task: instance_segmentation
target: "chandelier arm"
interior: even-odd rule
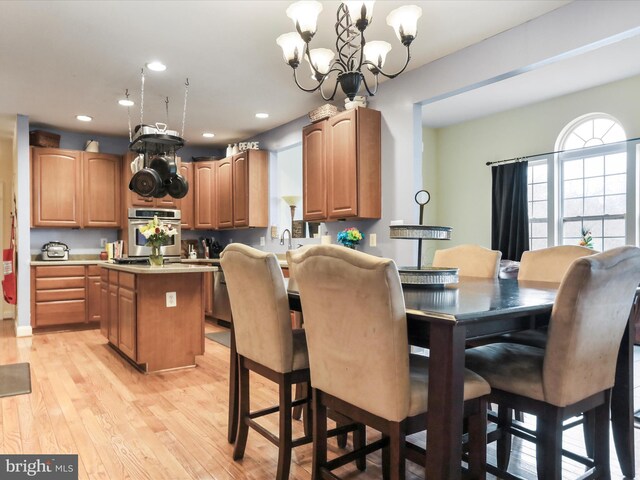
[[[326,76],[323,77],[321,81],[319,81],[318,85],[311,89],[303,87],[299,82],[297,78],[297,69],[293,70],[294,75],[294,79],[295,83],[298,87],[299,88],[304,91],[310,93],[317,91],[322,85],[322,84],[326,78]]]
[[[332,93],[330,97],[325,96],[324,92],[323,92],[322,88],[320,88],[320,92],[322,96],[325,101],[332,101],[335,97],[339,83],[336,79],[336,82]],[[318,86],[320,87],[323,85],[321,84]]]
[[[405,71],[409,63],[411,58],[410,52],[410,48],[411,47],[407,46],[407,56],[406,61],[403,67],[397,72],[393,74],[389,74],[385,72],[375,64],[370,61],[364,61],[362,65],[369,65],[375,68],[379,74],[383,75],[387,78],[392,79],[398,76]]]
[[[307,45],[305,53],[307,60],[309,63],[313,72],[316,77],[323,77],[324,82],[324,77],[328,76],[331,72],[336,71],[342,74],[345,70],[341,62],[338,61],[338,59],[334,60],[330,66],[330,70],[325,74],[321,73],[315,66],[311,60],[309,52],[309,43]],[[336,65],[341,68],[336,69]]]
[[[374,74],[375,84],[373,91],[369,88],[365,75],[363,73],[362,78],[365,88],[370,96],[375,96],[376,93],[378,88],[378,76]]]
[[[357,71],[361,71],[364,59],[364,53],[363,55],[364,46],[366,43],[363,32],[360,33],[361,40],[359,49],[360,57],[358,66]]]

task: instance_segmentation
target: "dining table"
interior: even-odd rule
[[[463,415],[463,378],[466,348],[469,342],[480,341],[503,334],[525,330],[548,323],[559,284],[554,283],[467,277],[460,277],[458,283],[441,287],[403,286],[407,322],[408,340],[410,345],[429,349],[428,409],[425,478],[431,479],[453,480],[461,478]],[[633,399],[633,358],[634,318],[640,315],[637,294],[618,353],[615,385],[612,392],[611,420],[614,443],[622,472],[628,478],[635,477]],[[229,402],[229,418],[228,439],[231,443],[235,441],[238,413],[237,357],[232,330]],[[296,286],[292,281],[288,286],[288,296],[291,310],[304,313]]]

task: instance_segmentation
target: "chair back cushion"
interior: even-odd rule
[[[522,254],[518,276],[518,280],[540,281],[560,283],[572,262],[576,259],[586,256],[592,255],[599,252],[583,246],[563,245],[530,251],[526,251]]]
[[[410,398],[409,367],[409,354],[404,299],[396,265],[392,260],[376,257],[335,245],[319,245],[288,252],[287,257],[300,293],[309,353],[312,386],[388,420],[402,421],[408,414]]]
[[[291,372],[293,363],[293,338],[288,299],[283,275],[275,254],[263,252],[241,244],[233,243],[226,247],[221,256],[221,264],[225,277],[231,306],[236,345],[238,353],[273,370],[282,373]]]
[[[640,283],[640,248],[626,246],[617,248],[598,254],[577,259],[572,263],[559,288],[552,312],[543,368],[543,387],[546,402],[561,407],[574,403],[613,386],[617,356],[622,336],[629,317],[637,288]]]
[[[466,276],[488,278],[498,278],[500,262],[502,252],[491,250],[477,245],[467,244],[446,249],[436,250],[434,256],[432,265],[435,267],[458,267],[460,276]]]

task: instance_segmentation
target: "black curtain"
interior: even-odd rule
[[[522,161],[492,167],[492,249],[502,251],[502,259],[519,261],[523,252],[529,250],[529,229],[527,195],[527,172],[528,162]]]

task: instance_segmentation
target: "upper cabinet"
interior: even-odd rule
[[[49,148],[31,148],[32,184],[32,226],[37,227],[81,227],[83,222],[82,214],[83,184],[82,152]]]
[[[303,212],[305,220],[336,220],[346,218],[381,219],[381,112],[363,107],[343,112],[319,123],[307,126],[303,131]]]
[[[31,156],[32,176],[32,226],[37,227],[103,227],[116,228],[120,227],[120,179],[121,157],[116,155],[46,148],[32,148]]]
[[[216,175],[217,195],[217,228],[232,228],[234,224],[233,213],[233,157],[229,157],[222,160],[215,162],[217,171]]]
[[[122,156],[100,153],[83,152],[84,174],[84,199],[83,206],[85,227],[107,227],[116,228],[120,227],[121,209],[121,195],[119,194],[121,174]]]
[[[232,157],[233,175],[233,227],[268,227],[268,152],[260,150],[247,150]]]
[[[193,176],[193,163],[189,162],[180,162],[179,170],[179,174],[185,178],[189,186],[189,189],[187,195],[181,199],[176,200],[177,208],[181,210],[181,225],[182,229],[194,229],[194,189],[195,191]]]
[[[194,228],[199,229],[215,229],[217,220],[216,215],[216,173],[217,167],[214,161],[204,161],[195,163],[194,170],[195,213]]]

